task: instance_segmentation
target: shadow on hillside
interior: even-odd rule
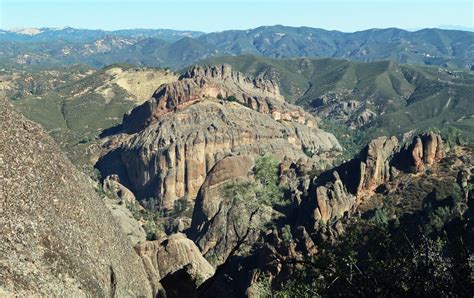
[[[99,136],[101,138],[102,138],[114,135],[119,133],[122,132],[123,126],[122,124],[119,124],[117,125],[103,130]]]

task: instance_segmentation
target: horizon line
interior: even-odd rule
[[[303,28],[318,29],[328,31],[332,31],[344,33],[353,33],[371,30],[377,30],[396,29],[410,32],[414,32],[429,29],[437,29],[444,30],[474,32],[474,27],[470,27],[458,25],[439,25],[432,27],[408,28],[396,27],[392,26],[388,27],[371,27],[359,30],[350,31],[346,31],[321,27],[314,27],[302,25],[303,26],[297,26],[278,24],[272,25],[260,25],[260,26],[242,29],[233,29],[233,28],[216,31],[205,31],[190,29],[178,29],[159,27],[126,27],[111,29],[84,27],[75,27],[71,26],[53,27],[44,26],[34,27],[29,26],[21,27],[9,27],[11,28],[0,27],[0,30],[14,33],[21,30],[30,29],[45,30],[43,29],[56,30],[63,30],[68,29],[83,30],[98,31],[111,32],[127,30],[167,30],[181,32],[189,32],[209,34],[212,33],[217,33],[229,31],[247,31],[265,27],[275,27],[280,26],[290,28]]]

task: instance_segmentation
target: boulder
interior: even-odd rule
[[[104,179],[103,186],[104,190],[110,194],[118,199],[118,203],[124,205],[133,204],[137,204],[134,194],[127,188],[120,183],[120,178],[116,175],[109,175]]]
[[[203,256],[196,245],[182,233],[177,233],[158,240],[146,242],[135,246],[135,250],[142,258],[149,275],[154,277],[155,283],[169,274],[173,273],[189,265],[188,271],[192,272],[192,276],[197,280],[199,284],[211,277],[215,273],[214,269]]]

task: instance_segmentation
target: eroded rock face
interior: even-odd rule
[[[414,167],[414,171],[417,172],[422,171],[425,167],[429,167],[438,162],[442,160],[446,155],[441,137],[434,133],[427,133],[416,137],[413,142],[408,148],[409,159],[410,165]]]
[[[396,137],[386,138],[388,137],[381,137],[371,141],[368,145],[362,152],[359,177],[359,182],[356,195],[359,195],[363,192],[371,192],[380,185],[389,180],[391,175],[390,168],[390,160],[398,149],[398,141]]]
[[[322,223],[326,223],[330,221],[334,221],[344,216],[344,214],[351,212],[355,207],[356,198],[353,194],[349,193],[340,178],[337,172],[334,172],[334,182],[321,186],[316,186],[316,206],[314,210],[313,217],[316,224]]]
[[[309,196],[302,204],[300,210],[300,220],[316,231],[321,225],[327,223],[334,224],[340,219],[353,213],[362,201],[372,195],[377,188],[394,178],[401,171],[407,171],[407,164],[411,163],[416,166],[416,171],[420,171],[426,166],[431,166],[440,161],[445,155],[441,138],[433,133],[417,136],[413,142],[405,148],[400,148],[396,137],[382,137],[372,140],[361,152],[357,158],[343,164],[336,168],[317,177],[310,188]],[[312,215],[306,210],[313,210]]]
[[[135,249],[142,258],[147,271],[156,285],[160,279],[187,266],[189,267],[188,271],[192,273],[191,275],[200,283],[211,277],[214,273],[214,269],[203,256],[195,244],[182,233],[177,233],[158,240],[145,242],[136,246]]]
[[[177,82],[170,84],[166,84],[157,89],[152,99],[142,106],[135,108],[130,114],[125,115],[123,123],[125,130],[130,133],[138,132],[145,127],[151,122],[163,115],[178,110],[183,109],[192,104],[210,98],[226,98],[233,95],[240,103],[247,103],[255,109],[268,113],[273,112],[274,108],[265,101],[265,98],[271,98],[277,101],[279,107],[285,105],[283,96],[280,94],[278,85],[270,81],[262,79],[255,79],[247,77],[241,73],[233,71],[230,65],[219,65],[212,67],[206,67],[196,66],[184,73]],[[300,116],[304,117],[305,113],[301,108],[292,107],[293,112],[296,116]]]
[[[319,159],[329,155],[337,155],[342,149],[334,136],[315,127],[316,119],[298,107],[283,102],[276,86],[268,81],[245,78],[242,74],[231,71],[227,65],[205,69],[197,67],[182,76],[178,82],[162,86],[156,93],[154,98],[132,111],[130,115],[124,118],[124,126],[129,128],[129,132],[138,132],[121,141],[115,149],[101,159],[98,164],[104,175],[118,174],[127,187],[140,197],[160,197],[163,209],[172,209],[175,201],[183,197],[192,202],[211,168],[226,156],[239,154],[253,156],[264,154],[272,154],[283,160],[285,156],[292,159],[307,158]],[[223,96],[235,94],[238,103],[215,99],[219,94]],[[119,164],[120,170],[106,168],[111,164]]]
[[[360,153],[359,157],[345,163],[340,166],[317,177],[310,189],[307,201],[302,202],[302,207],[300,213],[302,218],[310,218],[309,222],[309,226],[316,230],[323,224],[334,223],[339,219],[354,212],[363,197],[368,196],[379,186],[392,178],[395,172],[391,164],[391,160],[398,149],[398,140],[394,137],[390,138],[384,137],[380,137],[370,142]],[[308,211],[308,209],[313,211],[311,215]]]
[[[27,120],[13,109],[4,99],[0,99],[0,236],[0,286],[2,294],[6,293],[16,296],[40,295],[45,296],[143,296],[150,297],[152,293],[146,274],[140,259],[133,250],[131,244],[87,178],[70,163],[54,142],[41,127]]]
[[[246,235],[246,243],[254,243],[259,235],[259,229],[252,229],[268,221],[274,216],[274,211],[269,207],[261,205],[259,209],[251,210],[242,203],[237,202],[230,198],[226,198],[222,192],[224,187],[230,183],[248,181],[248,175],[253,166],[253,159],[247,156],[232,156],[225,158],[216,164],[209,173],[197,197],[193,213],[193,217],[190,230],[188,232],[189,237],[195,241],[205,257],[215,265],[222,264],[237,244]],[[251,232],[247,235],[247,231]]]

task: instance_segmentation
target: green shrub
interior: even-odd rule
[[[223,194],[225,198],[244,203],[250,207],[260,205],[260,204],[270,206],[283,202],[283,192],[279,185],[279,162],[274,156],[266,155],[257,159],[253,168],[252,171],[255,180],[228,184],[223,189]]]
[[[233,102],[237,102],[237,98],[235,96],[231,95],[232,96],[228,96],[226,99],[226,101]]]
[[[293,237],[291,232],[291,228],[290,225],[286,225],[282,228],[281,233],[282,240],[287,244],[291,244],[289,243],[293,242]]]

